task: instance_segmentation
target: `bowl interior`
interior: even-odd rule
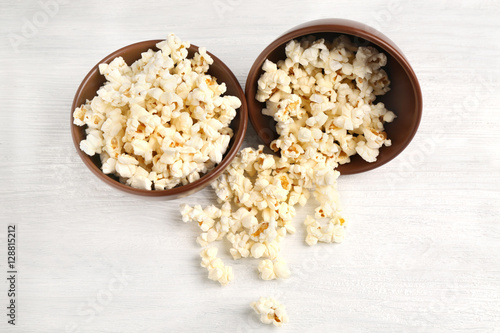
[[[285,47],[288,41],[306,36],[313,35],[318,39],[323,38],[327,40],[332,40],[341,35],[346,35],[359,46],[372,46],[386,54],[388,60],[385,69],[391,82],[390,86],[391,90],[383,96],[378,96],[375,102],[383,102],[389,110],[393,111],[398,117],[392,122],[385,125],[388,138],[392,140],[392,145],[388,147],[382,147],[376,162],[368,163],[357,155],[351,157],[351,162],[337,167],[341,174],[355,174],[373,169],[386,163],[398,155],[409,143],[413,137],[418,127],[421,115],[422,106],[420,88],[416,76],[404,56],[389,39],[385,40],[368,32],[358,31],[355,35],[352,27],[333,25],[324,25],[320,27],[316,26],[292,31],[279,38],[263,51],[254,64],[247,79],[246,92],[250,119],[258,135],[267,146],[279,136],[275,130],[275,122],[273,118],[262,114],[261,110],[265,107],[265,103],[258,102],[255,98],[257,87],[257,81],[263,72],[262,65],[266,58],[275,62],[286,58]],[[318,29],[324,30],[321,32],[313,32]],[[334,31],[324,32],[329,29]]]
[[[79,147],[80,141],[86,138],[85,130],[87,126],[77,126],[73,124],[73,110],[85,103],[87,99],[91,100],[97,94],[97,90],[105,83],[106,79],[99,73],[98,65],[102,63],[108,63],[118,56],[122,57],[128,65],[139,59],[142,53],[150,49],[157,51],[156,44],[162,40],[151,40],[130,45],[116,51],[101,60],[87,75],[76,92],[71,111],[71,130],[74,144],[80,157],[90,170],[101,179],[111,186],[130,193],[146,196],[161,197],[167,197],[173,199],[189,195],[207,186],[221,174],[237,153],[243,141],[248,121],[246,99],[243,91],[237,79],[227,66],[219,59],[209,52],[207,52],[214,59],[214,63],[209,67],[208,73],[216,78],[219,84],[223,82],[227,85],[226,94],[238,97],[242,103],[230,125],[233,130],[233,135],[222,161],[213,169],[196,181],[191,183],[166,190],[145,190],[133,188],[119,182],[117,176],[104,174],[101,170],[101,163],[98,154],[92,157],[85,154]],[[187,54],[191,58],[198,49],[196,45],[191,45]]]

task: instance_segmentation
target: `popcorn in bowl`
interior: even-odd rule
[[[107,80],[94,98],[74,110],[73,123],[78,126],[86,126],[86,138],[80,142],[80,149],[90,156],[100,155],[102,173],[116,175],[120,181],[134,188],[152,190],[170,189],[179,185],[193,182],[220,163],[233,134],[229,125],[236,115],[236,109],[242,105],[237,97],[225,95],[226,87],[224,83],[218,84],[216,78],[206,73],[213,60],[203,47],[199,49],[192,58],[188,58],[189,43],[180,40],[172,33],[166,40],[157,44],[159,51],[148,50],[129,67],[121,57],[99,66],[99,71]]]
[[[310,36],[288,42],[285,49],[286,59],[274,63],[269,60],[265,61],[262,67],[263,73],[258,81],[257,100],[266,104],[263,114],[273,117],[276,122],[276,129],[279,137],[271,143],[271,148],[276,151],[281,150],[281,156],[288,159],[292,163],[305,160],[314,160],[325,168],[334,169],[340,164],[348,163],[352,155],[359,154],[366,162],[375,162],[381,146],[390,146],[391,142],[384,131],[384,123],[393,121],[396,116],[380,102],[375,102],[376,97],[385,94],[389,89],[390,82],[386,73],[382,68],[387,62],[386,56],[373,47],[357,46],[345,36],[341,36],[330,42]]]

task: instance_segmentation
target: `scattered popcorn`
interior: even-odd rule
[[[294,176],[285,172],[286,166],[282,165],[277,157],[263,152],[264,147],[260,146],[258,150],[251,148],[245,148],[238,154],[225,172],[212,186],[222,205],[220,208],[213,206],[203,208],[199,205],[191,206],[185,204],[180,206],[182,217],[184,222],[192,221],[197,223],[202,232],[196,241],[203,247],[215,241],[225,239],[230,243],[230,253],[234,259],[251,257],[262,259],[270,259],[272,275],[261,272],[261,277],[265,279],[286,278],[291,275],[283,259],[278,259],[282,241],[287,233],[294,233],[295,229],[291,224],[295,211],[294,205],[309,196],[309,192],[296,184]]]
[[[258,269],[260,273],[260,277],[264,280],[271,280],[279,278],[290,278],[290,271],[286,264],[283,260],[278,258],[274,260],[266,259],[260,262]]]
[[[289,319],[285,309],[285,306],[273,298],[269,297],[260,297],[257,302],[252,302],[250,305],[259,316],[260,314],[260,322],[267,324],[272,324],[276,326],[280,327],[284,324],[288,323]]]
[[[229,126],[242,102],[237,97],[225,95],[226,87],[224,83],[218,84],[215,77],[206,74],[213,60],[202,46],[191,59],[187,59],[189,44],[170,34],[166,40],[157,44],[159,51],[148,50],[142,53],[141,58],[129,67],[120,56],[107,64],[99,64],[99,71],[107,80],[95,97],[76,109],[73,114],[74,124],[78,126],[86,126],[86,139],[80,142],[80,149],[90,156],[101,154],[102,172],[119,177],[120,181],[136,188],[151,190],[164,190],[195,181],[221,161],[228,147],[232,132]]]
[[[211,248],[206,248],[201,251],[200,255],[202,259],[201,266],[208,270],[208,278],[211,280],[217,281],[223,286],[227,285],[233,278],[233,271],[231,266],[225,266],[221,259],[217,258],[217,254],[218,250],[214,247],[209,247]]]
[[[202,232],[197,239],[198,244],[204,247],[216,241],[227,240],[230,245],[229,251],[233,259],[252,258],[261,259],[258,269],[261,278],[267,280],[287,278],[291,275],[287,265],[280,255],[281,243],[286,235],[296,233],[292,221],[296,213],[295,204],[305,205],[312,190],[315,199],[319,204],[315,212],[316,218],[327,218],[338,222],[333,229],[321,229],[318,223],[307,227],[308,235],[305,242],[312,245],[318,242],[340,242],[344,231],[345,224],[341,212],[336,185],[338,172],[312,160],[289,164],[288,159],[263,152],[264,147],[260,145],[258,149],[246,148],[240,151],[226,170],[212,185],[222,207],[217,207],[213,205],[203,208],[199,205],[191,206],[183,203],[180,207],[183,222],[193,221],[197,223]]]
[[[309,245],[315,245],[317,242],[334,243],[332,242],[339,243],[343,241],[345,236],[345,231],[344,226],[345,220],[341,218],[334,218],[329,220],[326,226],[321,226],[321,224],[311,216],[307,216],[306,220],[304,222],[307,231],[306,242]]]

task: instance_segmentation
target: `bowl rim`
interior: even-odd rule
[[[305,22],[291,28],[270,43],[258,56],[254,62],[247,75],[247,79],[245,85],[245,93],[248,104],[248,113],[250,121],[260,139],[268,146],[267,141],[256,126],[258,122],[257,112],[251,110],[251,105],[255,99],[255,95],[251,93],[258,79],[257,75],[269,54],[279,47],[293,39],[319,33],[336,33],[348,35],[361,38],[372,43],[391,55],[400,65],[408,76],[412,86],[415,100],[416,120],[400,149],[389,158],[383,161],[378,160],[372,163],[366,162],[354,172],[348,170],[349,163],[341,165],[336,169],[342,169],[341,175],[357,174],[375,169],[391,161],[404,151],[413,139],[420,125],[423,109],[422,91],[417,77],[414,71],[406,57],[396,44],[388,37],[374,28],[366,24],[353,20],[337,18],[326,18]]]
[[[206,51],[212,58],[227,74],[230,82],[226,82],[226,85],[232,84],[240,96],[236,96],[241,100],[241,106],[236,110],[239,114],[239,130],[233,134],[234,143],[229,148],[224,155],[223,160],[211,170],[199,179],[191,183],[164,190],[153,190],[137,189],[113,179],[107,175],[103,173],[101,169],[91,161],[91,157],[83,152],[80,148],[80,143],[77,138],[77,131],[84,126],[78,126],[73,123],[73,114],[75,109],[81,105],[76,105],[80,98],[85,87],[98,70],[99,65],[103,63],[108,63],[117,57],[122,55],[127,49],[135,47],[144,47],[144,52],[150,49],[157,50],[156,44],[165,39],[155,39],[137,42],[123,47],[111,53],[98,62],[87,74],[82,81],[77,89],[71,106],[70,121],[72,140],[79,156],[90,171],[107,184],[114,188],[133,194],[146,197],[173,197],[178,198],[192,194],[211,184],[214,180],[222,174],[232,161],[237,154],[242,144],[247,131],[248,121],[248,109],[244,92],[234,74],[224,62],[210,52]],[[198,46],[190,44],[189,50],[194,52],[198,51]]]

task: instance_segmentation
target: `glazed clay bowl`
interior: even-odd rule
[[[230,125],[234,133],[222,161],[214,168],[199,179],[191,183],[164,190],[149,190],[137,189],[121,183],[116,176],[104,174],[101,170],[101,163],[98,155],[90,156],[81,151],[79,147],[80,141],[86,138],[85,132],[86,126],[78,126],[73,124],[73,111],[88,99],[92,99],[106,80],[99,72],[98,65],[102,63],[109,63],[115,58],[120,56],[124,58],[125,62],[129,65],[141,57],[141,53],[151,49],[158,51],[156,44],[162,40],[150,40],[133,44],[122,48],[108,55],[94,66],[83,80],[76,93],[71,108],[71,131],[74,144],[78,154],[90,171],[107,184],[115,188],[132,194],[149,197],[158,197],[166,199],[176,199],[192,194],[206,187],[218,177],[226,168],[236,155],[243,141],[247,126],[248,120],[247,107],[244,93],[238,81],[232,72],[220,59],[208,52],[215,62],[210,67],[208,73],[216,78],[219,84],[224,82],[227,87],[226,94],[238,97],[242,104]],[[188,56],[190,59],[199,48],[192,44],[189,49]]]
[[[265,104],[256,100],[257,82],[263,72],[262,65],[266,59],[275,62],[286,58],[285,47],[290,40],[312,35],[316,37],[331,40],[341,35],[349,36],[351,40],[360,46],[372,46],[387,55],[387,64],[384,68],[391,82],[390,86],[391,90],[383,96],[378,96],[375,102],[383,102],[388,110],[393,111],[398,117],[391,123],[385,124],[387,137],[392,140],[392,145],[388,147],[382,147],[376,161],[372,163],[367,162],[357,155],[351,156],[351,162],[337,167],[341,174],[354,174],[372,170],[392,160],[406,148],[414,136],[418,128],[422,113],[422,98],[420,86],[417,78],[408,61],[398,47],[387,37],[373,28],[355,21],[340,19],[323,19],[304,23],[288,31],[265,48],[255,61],[248,75],[245,88],[250,120],[260,139],[268,146],[278,136],[275,130],[275,123],[274,118],[261,114]]]

